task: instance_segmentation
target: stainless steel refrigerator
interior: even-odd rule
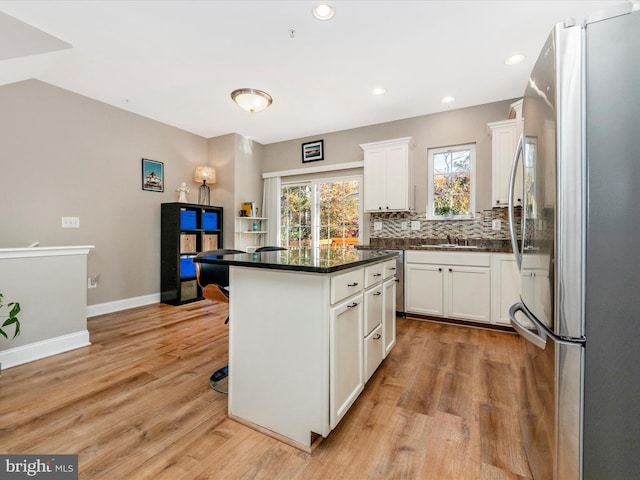
[[[640,478],[640,11],[630,2],[580,23],[566,22],[554,27],[527,82],[523,104],[524,132],[518,146],[511,181],[512,198],[515,182],[524,182],[520,222],[512,200],[509,207],[512,242],[521,273],[521,302],[511,307],[511,323],[522,337],[520,425],[531,471],[535,480],[608,480]]]

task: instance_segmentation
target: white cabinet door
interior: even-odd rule
[[[383,287],[383,295],[384,311],[382,321],[382,331],[384,347],[384,355],[385,359],[387,355],[396,343],[396,288],[397,284],[395,278],[392,278],[384,282]]]
[[[364,210],[368,212],[395,211],[410,211],[413,207],[413,193],[410,187],[412,160],[412,150],[415,145],[411,137],[359,145],[364,150],[364,171],[363,200]]]
[[[446,273],[447,277],[447,303],[446,316],[466,320],[490,322],[491,302],[491,276],[490,269],[481,267],[449,266]]]
[[[412,264],[408,263],[405,270],[406,278],[406,311],[412,313],[417,313],[427,315],[443,316],[443,275],[442,266],[429,264]]]
[[[330,427],[335,427],[364,388],[363,322],[362,318],[363,312],[363,295],[360,294],[331,309],[330,322],[330,363],[329,367],[330,375],[329,379]]]
[[[506,206],[508,203],[509,185],[514,157],[519,136],[521,120],[507,120],[489,124],[492,136],[492,202],[493,206]],[[515,182],[514,201],[519,204],[518,200],[522,201],[522,180]],[[520,163],[518,170],[517,178],[522,179],[522,168]]]
[[[410,208],[410,196],[412,192],[409,191],[409,149],[407,144],[388,147],[384,185],[385,189],[385,210],[390,211],[408,211]]]
[[[519,301],[521,286],[521,278],[514,255],[500,254],[493,255],[492,268],[492,324],[510,325],[510,321],[508,311],[511,306]]]
[[[385,202],[384,181],[386,170],[386,150],[382,147],[365,151],[365,165],[363,179],[364,211],[382,211]]]

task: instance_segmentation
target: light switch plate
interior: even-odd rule
[[[62,228],[80,228],[80,221],[79,217],[62,217],[61,220],[61,224]]]
[[[401,230],[408,230],[408,222],[406,221],[402,221],[401,224]]]
[[[496,219],[492,220],[492,230],[497,231],[499,231],[501,228],[501,220],[499,219]]]
[[[420,221],[411,221],[411,230],[420,230]]]
[[[374,224],[374,231],[378,231],[382,230],[382,222],[380,221],[375,221]]]

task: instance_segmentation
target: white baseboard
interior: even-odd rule
[[[109,302],[100,304],[90,305],[87,308],[87,316],[88,318],[96,316],[120,311],[128,309],[147,305],[160,302],[160,293],[147,295]]]
[[[89,333],[87,329],[80,331],[41,341],[36,342],[6,350],[0,351],[0,363],[4,369],[68,351],[90,345]]]

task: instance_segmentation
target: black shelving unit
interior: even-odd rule
[[[223,207],[174,202],[161,204],[161,302],[174,305],[178,305],[202,299],[201,290],[197,284],[195,266],[192,260],[198,253],[223,247]]]

